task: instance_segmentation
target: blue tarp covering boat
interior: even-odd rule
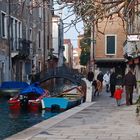
[[[5,81],[4,83],[3,81],[0,87],[1,96],[2,95],[6,96],[4,95],[9,96],[15,96],[18,92],[19,94],[20,89],[21,91],[22,89],[27,87],[28,85],[29,87],[29,84],[25,82],[15,81]]]
[[[38,83],[34,83],[34,84],[28,86],[22,90],[21,90],[20,94],[22,95],[26,95],[30,93],[32,93],[42,95],[46,92],[45,91],[44,89],[40,87]]]
[[[38,111],[42,108],[41,105],[41,99],[45,97],[48,97],[49,93],[48,91],[44,89],[39,86],[39,83],[35,83],[33,84],[32,84],[23,89],[19,92],[18,96],[16,96],[12,98],[8,101],[9,105],[9,109],[12,110],[18,110],[22,109],[30,111]]]
[[[28,86],[29,86],[26,82],[12,81],[5,81],[4,83],[3,81],[0,87],[0,89],[16,89],[14,88],[18,89],[16,88],[20,89],[24,88]]]

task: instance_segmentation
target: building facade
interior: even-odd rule
[[[49,54],[49,59],[48,57],[49,63],[49,67],[52,68],[59,66],[62,66],[63,65],[63,22],[61,18],[59,18],[61,17],[57,15],[53,15],[52,20],[52,49],[50,53]],[[61,55],[62,57],[60,57]]]
[[[73,46],[70,39],[64,39],[64,53],[65,61],[64,61],[67,66],[71,68],[72,68],[73,64]]]
[[[126,36],[123,24],[120,18],[117,17],[117,15],[113,15],[116,16],[111,18],[113,19],[103,20],[103,21],[99,23],[98,30],[104,34],[96,33],[95,29],[94,32],[95,30],[94,38],[94,43],[93,47],[94,51],[93,50],[94,56],[95,69],[98,67],[104,73],[112,68],[115,68],[117,74],[124,74],[125,70],[125,63],[123,55],[123,44],[126,38]]]
[[[140,5],[138,1],[137,0],[135,1],[130,1],[128,4],[127,8],[125,10],[125,14],[127,22],[127,34],[126,41],[124,43],[124,56],[127,63],[127,67],[131,67],[133,69],[137,79],[138,83],[137,90],[138,88],[138,93],[140,93],[140,17],[138,13],[140,8]]]
[[[1,58],[0,63],[0,82],[8,80],[27,81],[32,72],[36,73],[39,72],[47,67],[48,51],[52,46],[52,22],[50,22],[52,18],[52,11],[49,9],[52,9],[53,4],[51,0],[49,2],[49,7],[47,2],[43,0],[39,0],[39,3],[33,0],[25,0],[27,1],[19,0],[15,0],[9,1],[1,0],[0,3],[0,48],[1,48],[0,52]]]

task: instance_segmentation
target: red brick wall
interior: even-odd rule
[[[99,33],[97,34],[95,47],[95,59],[98,58],[123,58],[123,44],[126,38],[126,33],[125,35],[123,24],[121,19],[120,18],[116,18],[111,21],[106,22],[105,20],[99,24],[99,28],[98,29],[104,33],[104,35]],[[113,34],[117,35],[117,46],[116,55],[111,56],[107,55],[105,55],[105,35],[107,35],[108,34]]]

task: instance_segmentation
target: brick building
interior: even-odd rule
[[[108,70],[109,70],[114,67],[115,68],[117,73],[124,74],[125,70],[125,65],[126,65],[124,60],[123,53],[123,44],[126,38],[126,36],[122,21],[121,19],[114,15],[116,17],[112,17],[112,19],[104,20],[103,21],[99,23],[98,30],[102,32],[103,34],[98,33],[98,35],[95,30],[95,35],[94,40],[95,38],[94,49],[94,56],[96,67],[98,67],[104,72],[106,72]]]

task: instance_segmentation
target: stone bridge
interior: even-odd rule
[[[73,69],[71,69],[65,66],[61,67],[57,67],[53,69],[50,69],[46,71],[41,71],[43,72],[37,73],[34,77],[34,81],[31,82],[35,82],[37,81],[41,83],[42,83],[48,80],[55,78],[63,78],[68,80],[77,85],[83,85],[83,81],[84,83],[83,79],[82,81],[83,75]]]

